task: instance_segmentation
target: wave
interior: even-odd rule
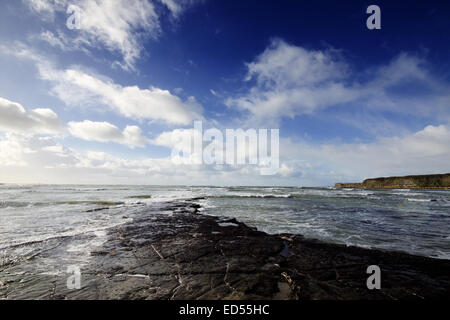
[[[325,191],[313,192],[291,193],[253,193],[232,194],[206,195],[204,197],[211,198],[362,198],[367,199],[376,198],[378,197],[373,197],[374,193],[368,191],[348,192],[338,193],[327,190]]]
[[[7,246],[0,247],[1,250],[19,248],[21,247],[33,245],[48,241],[68,238],[83,233],[79,233],[77,234],[73,234],[59,235],[53,236],[55,235],[49,236],[45,236],[41,238],[38,238],[25,241],[17,243],[11,244],[5,245]]]
[[[229,194],[227,195],[209,195],[204,197],[209,198],[290,198],[292,197],[291,194],[284,194],[286,195],[278,194],[249,194],[241,195],[233,194]]]
[[[30,206],[33,204],[31,202],[17,201],[0,201],[0,208],[4,208],[13,207],[13,208],[26,207]]]
[[[126,203],[122,201],[98,200],[93,200],[91,201],[66,201],[54,202],[51,204],[59,204],[76,205],[85,204],[104,205],[122,205]]]
[[[61,240],[91,233],[98,237],[100,236],[99,232],[107,230],[123,224],[132,220],[129,218],[125,218],[120,220],[104,225],[93,226],[84,228],[66,231],[56,235],[40,236],[33,238],[28,239],[20,242],[6,244],[2,244],[5,246],[0,247],[0,250],[20,248],[23,247],[30,246],[48,241]]]
[[[130,196],[127,198],[136,199],[148,199],[152,198],[152,195],[133,195],[135,196]]]
[[[408,201],[415,202],[433,202],[438,200],[435,199],[419,199],[411,198],[407,198]]]
[[[69,201],[64,201],[42,202],[38,202],[16,201],[0,201],[0,208],[9,208],[7,207],[17,208],[24,207],[54,205],[95,205],[112,206],[123,205],[126,203],[123,201],[99,200],[84,200],[80,201],[76,200],[67,200]]]
[[[373,193],[369,192],[360,192],[358,193],[319,193],[321,194],[315,193],[297,193],[291,194],[290,193],[289,198],[311,198],[315,199],[320,198],[350,198],[371,199],[379,199],[379,197],[375,197]]]

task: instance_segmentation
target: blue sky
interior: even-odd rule
[[[0,17],[0,182],[37,183],[131,183],[148,184],[283,185],[324,186],[339,181],[356,181],[369,177],[394,175],[450,172],[450,6],[442,1],[378,1],[373,3],[365,1],[308,1],[124,0],[30,0],[24,1],[2,0]],[[261,176],[256,166],[175,165],[170,158],[173,142],[167,136],[190,134],[195,120],[203,120],[204,127],[231,128],[276,128],[280,130],[280,171],[274,176]],[[381,30],[368,30],[366,8],[375,3],[381,8]],[[66,24],[70,4],[80,9],[80,29],[69,29]]]

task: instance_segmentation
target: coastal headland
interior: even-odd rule
[[[373,189],[446,189],[450,189],[450,173],[445,174],[421,175],[410,175],[408,176],[371,178],[365,180],[361,183],[336,183],[334,187],[337,188],[350,188]]]
[[[450,261],[411,255],[405,253],[362,248],[326,243],[292,234],[270,235],[232,219],[209,216],[199,213],[200,205],[193,200],[168,203],[163,213],[145,215],[109,230],[109,240],[102,245],[102,249],[90,253],[89,263],[81,268],[81,289],[71,290],[67,289],[67,274],[34,273],[32,264],[25,273],[22,263],[40,263],[40,259],[51,259],[52,251],[48,250],[25,261],[11,262],[0,267],[0,298],[13,299],[194,299],[206,300],[239,299],[337,300],[368,299],[450,299]],[[381,271],[381,289],[368,290],[367,283],[367,268],[372,265],[378,266]],[[64,250],[64,244],[60,244],[55,250]]]

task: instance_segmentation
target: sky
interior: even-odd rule
[[[442,1],[323,1],[279,0],[275,1],[177,0],[0,0],[0,183],[227,185],[329,186],[337,182],[360,181],[369,177],[450,172],[450,3]],[[204,129],[279,129],[279,169],[275,175],[260,175],[261,164],[228,165],[224,164],[178,164],[171,160],[173,147],[184,137],[193,135],[194,121],[202,121]],[[378,5],[381,13],[381,29],[367,29],[368,5]]]

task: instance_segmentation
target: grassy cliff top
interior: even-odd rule
[[[365,179],[362,183],[336,183],[335,186],[337,188],[389,188],[409,188],[438,189],[446,189],[450,188],[450,173],[444,174],[417,175],[401,176],[385,177]]]

